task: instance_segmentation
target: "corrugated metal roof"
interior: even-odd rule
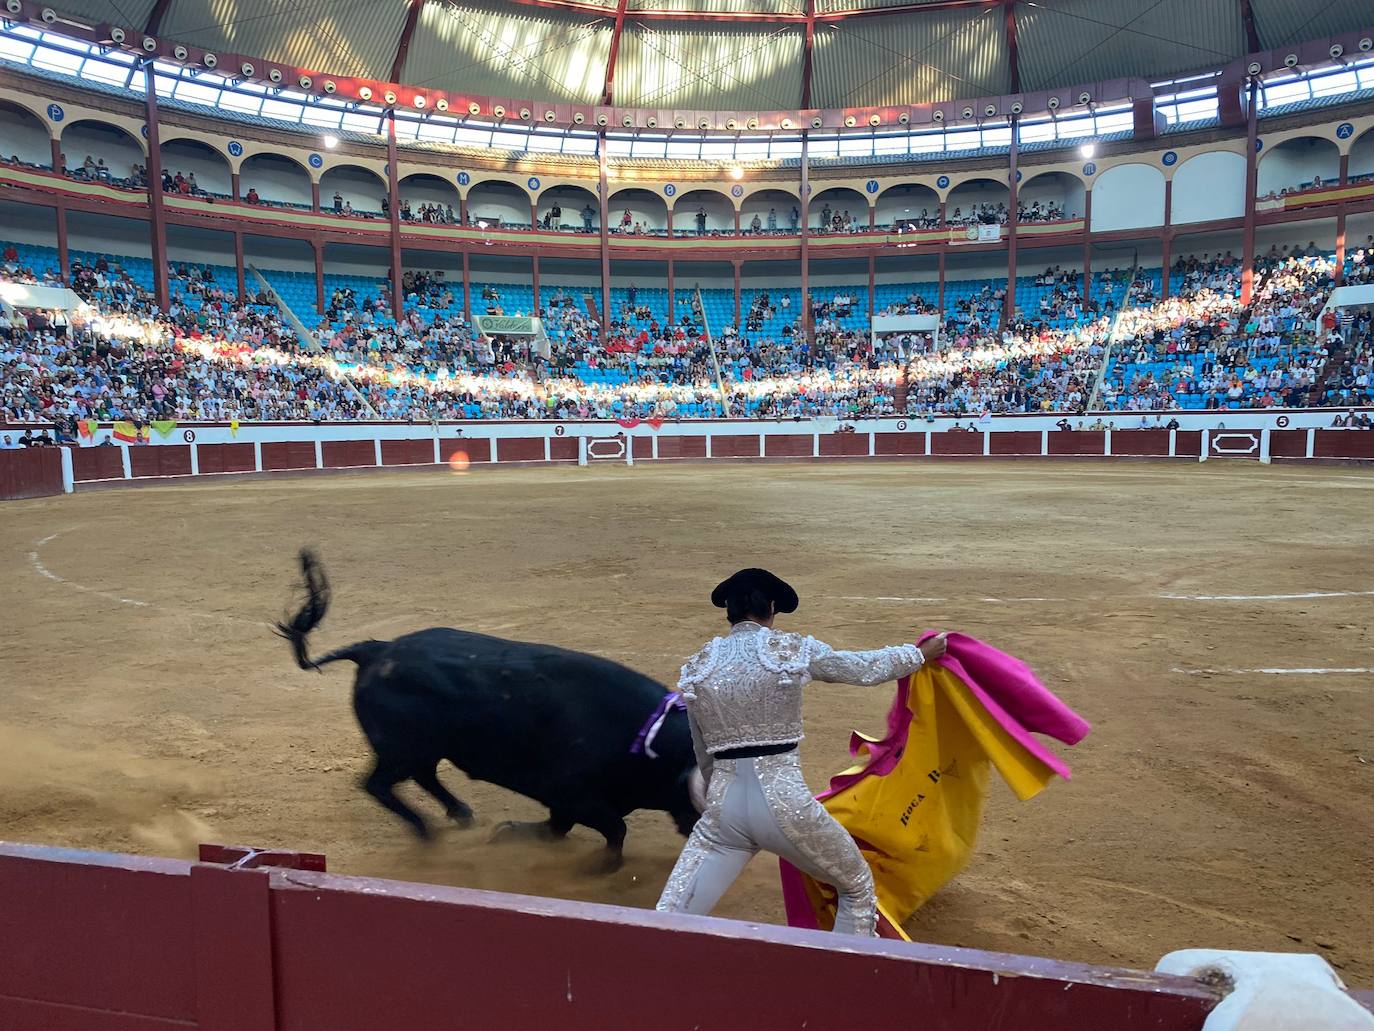
[[[937,3],[941,0],[816,0],[816,13],[822,14],[840,11],[879,9],[901,5],[932,3]]]
[[[653,21],[628,23],[621,44],[615,77],[617,102],[623,105],[665,109],[686,108],[710,110],[792,108],[800,103],[804,31],[797,25],[744,27]]]
[[[1156,0],[1150,3],[1105,3],[1100,0],[1037,0],[1017,7],[1018,59],[1023,91],[1131,76],[1159,77],[1225,63],[1245,51],[1244,32],[1235,0]]]
[[[815,38],[813,104],[820,107],[835,107],[917,103],[1007,93],[1010,88],[1004,22],[1001,8],[933,11],[912,16],[871,17],[818,26]]]
[[[402,79],[407,83],[475,94],[593,104],[599,102],[614,19],[495,3],[459,5],[435,1],[422,9]]]
[[[1319,4],[1300,4],[1287,0],[1250,0],[1256,28],[1262,47],[1267,49],[1349,31],[1374,28],[1374,5],[1368,0],[1333,0]]]
[[[71,15],[76,20],[91,24],[108,23],[115,25],[129,26],[142,30],[157,0],[60,0],[52,6],[62,15]],[[60,24],[54,27],[60,29]]]
[[[627,0],[627,12],[631,14],[636,12],[669,9],[676,11],[702,11],[706,12],[805,15],[805,0]],[[763,30],[766,26],[759,26],[759,31]]]
[[[393,0],[174,0],[161,25],[160,36],[185,40],[207,48],[245,54],[334,74],[388,78],[405,18],[404,6]]]

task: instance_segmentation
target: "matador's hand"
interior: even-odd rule
[[[927,662],[941,657],[947,652],[947,633],[941,633],[928,639],[918,646]]]

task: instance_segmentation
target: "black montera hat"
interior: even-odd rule
[[[771,598],[778,613],[791,613],[797,609],[799,602],[797,593],[789,584],[767,570],[755,568],[741,569],[715,587],[711,595],[712,604],[719,608],[725,608],[729,597],[734,594],[760,590]]]

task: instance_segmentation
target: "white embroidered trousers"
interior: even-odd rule
[[[876,929],[876,903],[872,873],[853,839],[813,797],[801,774],[798,755],[796,751],[777,755],[744,759],[715,760],[708,789],[707,804],[671,874],[656,908],[661,911],[708,914],[749,862],[761,849],[782,857],[813,878],[834,887],[839,895],[835,932],[872,937]]]

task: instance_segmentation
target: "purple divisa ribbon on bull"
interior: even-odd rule
[[[680,692],[672,692],[665,695],[638,733],[630,750],[630,754],[643,754],[652,759],[658,758],[658,754],[652,748],[653,743],[672,710],[685,710],[686,706],[685,700]]]

